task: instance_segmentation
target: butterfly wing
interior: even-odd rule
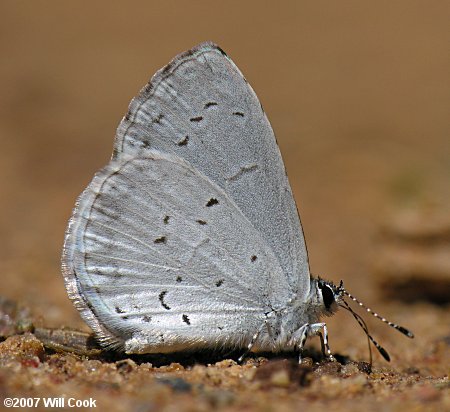
[[[125,153],[132,154],[144,152],[150,148],[177,155],[187,161],[226,192],[265,240],[276,256],[293,292],[301,299],[309,293],[309,270],[306,247],[298,214],[279,149],[269,122],[256,95],[239,70],[220,48],[211,43],[204,43],[178,56],[167,66],[159,71],[132,101],[127,114],[118,127],[113,158],[118,158]]]
[[[289,287],[276,257],[261,235],[226,192],[184,160],[174,155],[148,150],[144,158],[123,155],[97,174],[79,199],[66,236],[63,258],[63,271],[69,295],[87,322],[106,345],[123,349],[130,353],[143,352],[163,352],[198,347],[230,346],[239,347],[246,345],[264,321],[266,314],[274,309],[274,298],[287,302],[289,295]]]

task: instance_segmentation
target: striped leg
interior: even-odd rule
[[[332,361],[336,360],[331,353],[328,343],[328,333],[327,328],[325,323],[315,323],[313,324],[305,324],[292,335],[291,341],[299,353],[299,364],[301,364],[303,351],[306,341],[309,336],[319,335],[321,339],[322,346],[325,357],[326,355]]]
[[[253,335],[251,340],[247,346],[247,348],[243,354],[238,358],[238,363],[241,363],[243,360],[252,349],[256,342],[263,328],[266,326],[270,333],[270,328],[267,320],[264,321],[264,322],[255,334]]]

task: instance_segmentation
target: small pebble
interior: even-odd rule
[[[272,375],[270,379],[270,382],[275,386],[284,387],[288,387],[291,383],[288,371],[286,370],[278,370],[280,371],[275,371]]]

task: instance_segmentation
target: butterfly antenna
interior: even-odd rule
[[[360,306],[364,308],[367,312],[371,314],[378,319],[387,324],[391,327],[397,330],[406,336],[410,338],[414,338],[414,334],[412,332],[405,328],[399,325],[393,323],[389,321],[385,318],[381,316],[365,305],[355,297],[348,292],[348,291],[344,289],[342,285],[342,280],[341,283],[339,287],[340,292],[341,291]]]
[[[373,362],[372,361],[372,352],[370,342],[372,342],[384,359],[389,362],[390,361],[390,357],[388,353],[370,334],[367,326],[365,322],[361,316],[352,310],[352,309],[345,300],[341,300],[345,305],[340,304],[339,306],[349,311],[364,331],[368,339],[368,343],[370,358],[370,365],[372,366]]]

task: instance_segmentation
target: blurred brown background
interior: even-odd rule
[[[207,39],[218,43],[238,65],[259,95],[277,136],[300,211],[309,250],[312,272],[336,280],[344,279],[348,288],[371,305],[385,306],[374,268],[379,262],[380,230],[398,217],[413,210],[419,217],[419,225],[438,216],[449,216],[450,186],[450,148],[448,111],[450,94],[448,41],[449,4],[445,1],[357,1],[213,2],[88,1],[1,1],[0,49],[1,53],[0,76],[0,264],[1,294],[26,304],[50,326],[84,327],[65,292],[59,266],[65,227],[76,198],[97,170],[109,161],[115,130],[130,101],[152,74],[177,54]],[[330,320],[332,337],[339,328]],[[390,315],[399,313],[386,308]],[[346,349],[338,343],[338,350]]]

